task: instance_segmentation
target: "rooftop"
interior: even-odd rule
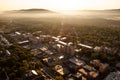
[[[79,43],[81,44],[77,44],[80,46],[91,49],[94,47],[86,45]]]
[[[86,63],[85,62],[74,57],[72,58],[70,58],[69,61],[77,65],[78,66],[82,66]]]

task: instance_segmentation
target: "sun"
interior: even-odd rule
[[[57,9],[62,10],[74,10],[78,8],[78,3],[76,1],[72,0],[61,0],[57,2],[56,1],[55,5]]]

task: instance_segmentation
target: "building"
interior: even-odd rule
[[[34,70],[28,70],[23,77],[23,80],[45,80],[43,76],[39,76],[37,72]]]
[[[56,65],[54,69],[55,69],[55,71],[61,75],[65,75],[69,74],[69,70],[61,65]]]
[[[65,53],[65,46],[64,46],[60,44],[56,44],[52,46],[52,47],[58,51],[60,53]]]
[[[99,72],[95,71],[91,71],[90,73],[89,71],[89,76],[94,79],[98,77],[99,76]]]
[[[39,55],[37,54],[42,54],[42,52],[38,49],[33,49],[30,51],[32,55],[33,54],[35,56]]]
[[[78,70],[79,72],[86,76],[88,76],[88,72],[84,69],[82,68]]]
[[[99,59],[98,61],[97,59],[89,62],[92,64],[93,64],[93,66],[97,67],[100,72],[102,73],[106,71],[107,69],[108,71],[109,65],[110,64],[105,63],[101,63]]]
[[[85,65],[84,67],[83,65],[83,68],[89,71],[95,71],[97,70],[93,67],[89,65]]]
[[[108,70],[109,66],[109,64],[105,63],[103,64],[102,62],[100,68],[99,66],[99,71],[102,73]]]
[[[76,54],[75,53],[75,48],[74,47],[71,43],[67,43],[60,41],[56,41],[58,42],[54,45],[53,46],[54,50],[55,49],[60,53],[66,53],[72,55]]]
[[[116,71],[118,72],[112,72],[104,79],[107,80],[120,80],[120,71]]]
[[[77,45],[80,46],[84,48],[90,49],[94,49],[92,48],[94,47],[83,44],[82,45],[81,43]]]
[[[100,60],[96,59],[89,62],[95,66],[95,67],[99,67],[101,64]]]
[[[48,50],[45,51],[46,54],[50,55],[54,54],[52,51]]]
[[[6,50],[6,56],[7,56],[11,55],[10,51]]]
[[[83,75],[79,72],[78,71],[75,75],[76,78],[81,78],[82,76]]]
[[[29,40],[24,40],[26,41],[22,41],[18,42],[18,44],[23,45],[29,45]]]
[[[42,61],[49,66],[54,66],[52,65],[56,64],[56,59],[54,59],[50,57],[46,58],[43,58]]]
[[[44,52],[49,49],[46,47],[42,47],[39,49],[43,52]]]
[[[70,58],[69,61],[80,67],[83,67],[81,66],[85,65],[85,62],[74,57],[72,58]]]
[[[75,47],[74,47],[72,42],[70,42],[67,44],[67,48],[66,53],[73,55],[75,54]]]
[[[16,31],[15,34],[17,35],[21,35],[21,33]]]
[[[94,48],[94,52],[101,52],[102,50],[102,48],[97,46]]]

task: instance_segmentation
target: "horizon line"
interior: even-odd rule
[[[74,9],[62,10],[52,9],[40,8],[20,8],[22,9],[17,9],[5,10],[1,10],[0,12],[13,11],[25,10],[34,9],[43,9],[53,11],[79,11],[77,10],[83,11],[85,11],[94,10],[92,11],[97,10],[95,11],[99,10],[97,11],[108,10],[113,10],[120,9],[120,8],[116,8],[106,9]]]

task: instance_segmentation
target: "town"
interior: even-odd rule
[[[14,74],[10,74],[9,76],[10,71],[5,67],[1,65],[6,65],[11,63],[11,67],[14,63],[10,62],[11,59],[15,61],[19,61],[22,63],[20,64],[16,64],[17,67],[22,64],[23,68],[20,68],[21,73],[20,73],[16,75],[23,75],[17,77],[22,77],[22,80],[119,80],[120,78],[120,61],[119,63],[120,57],[119,58],[120,52],[119,48],[114,47],[110,47],[101,45],[97,45],[91,46],[89,44],[85,44],[78,41],[76,42],[70,41],[67,36],[59,36],[61,35],[56,36],[47,34],[44,34],[43,31],[38,31],[31,33],[32,32],[17,31],[13,31],[15,32],[10,32],[4,33],[6,32],[1,32],[0,37],[0,70],[2,71],[0,74],[2,74],[4,79],[5,80],[11,80],[10,77],[12,76],[14,80],[20,80],[15,78]],[[22,60],[15,59],[15,57],[20,57]],[[2,60],[7,60],[8,62],[7,64]],[[24,66],[29,66],[25,69]],[[18,72],[14,70],[14,73]],[[109,58],[110,56],[110,59],[106,59]],[[21,51],[23,50],[24,52]]]

